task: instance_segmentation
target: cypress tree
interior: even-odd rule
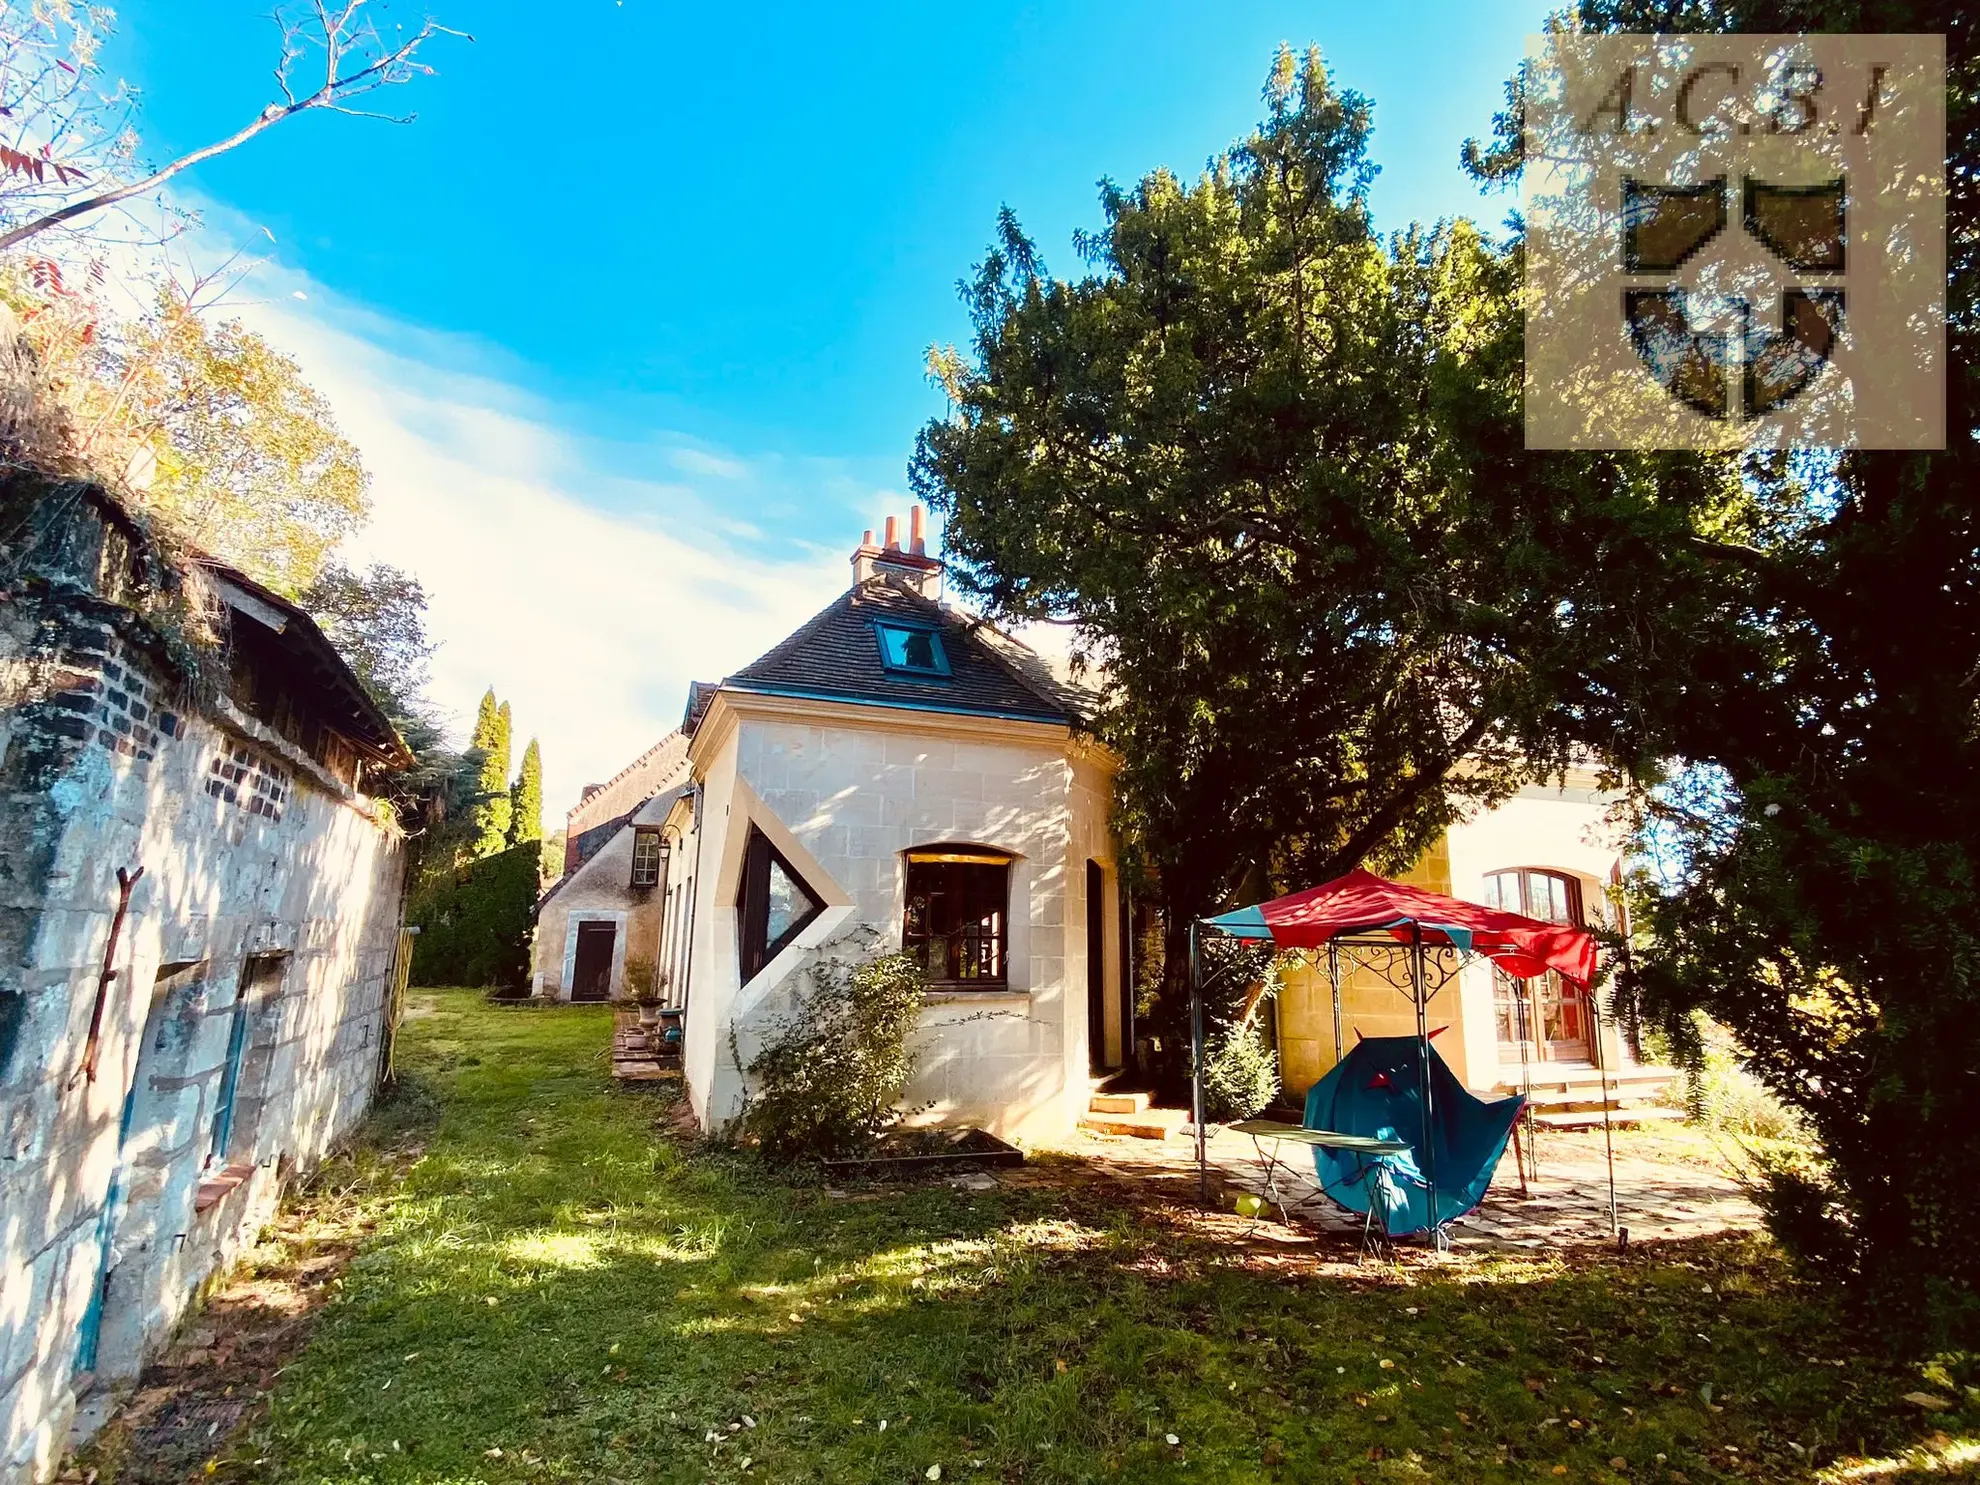
[[[471,746],[484,754],[478,776],[475,801],[470,814],[471,826],[470,855],[473,860],[495,854],[507,847],[512,811],[509,789],[510,713],[507,703],[498,704],[491,686],[480,703]]]
[[[542,789],[540,748],[537,740],[533,737],[526,746],[517,777],[511,788],[511,822],[509,838],[511,845],[540,841],[542,837]]]

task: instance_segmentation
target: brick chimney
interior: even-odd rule
[[[883,575],[904,581],[924,596],[933,599],[939,598],[943,568],[941,561],[927,554],[924,509],[917,503],[911,507],[907,547],[901,546],[898,517],[886,517],[882,543],[876,545],[872,529],[865,531],[860,545],[851,556],[856,587]]]

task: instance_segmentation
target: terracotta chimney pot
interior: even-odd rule
[[[925,533],[924,510],[918,502],[911,506],[910,517],[910,538],[909,551],[914,555],[925,555]]]
[[[885,536],[884,547],[889,550],[898,550],[899,546],[898,525],[898,517],[889,514],[885,522]]]

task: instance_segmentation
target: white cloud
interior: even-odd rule
[[[359,448],[372,477],[373,519],[347,554],[355,561],[388,561],[413,572],[429,591],[431,635],[439,641],[432,694],[464,731],[487,685],[514,705],[517,753],[531,734],[542,740],[547,826],[556,828],[586,782],[607,779],[679,721],[689,680],[718,678],[765,650],[844,588],[854,528],[837,551],[790,541],[783,556],[766,555],[736,510],[737,488],[758,473],[748,458],[698,447],[671,447],[662,459],[675,479],[641,479],[603,470],[588,440],[556,426],[556,414],[508,382],[458,370],[473,352],[349,305],[311,283],[306,298],[243,296],[227,307],[295,357]],[[265,267],[249,292],[286,288],[293,278]],[[841,487],[820,492],[830,505],[852,504]],[[886,509],[884,492],[866,491],[865,510]]]

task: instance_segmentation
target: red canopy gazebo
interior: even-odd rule
[[[1340,958],[1344,948],[1355,962],[1374,969],[1413,1003],[1423,1049],[1420,1100],[1431,1210],[1435,1210],[1436,1170],[1429,1134],[1431,1099],[1428,1005],[1467,957],[1488,958],[1511,977],[1523,979],[1554,971],[1587,988],[1597,974],[1597,942],[1586,929],[1570,924],[1549,923],[1395,882],[1358,868],[1330,882],[1260,904],[1197,920],[1191,925],[1190,952],[1193,1103],[1201,1195],[1208,1197],[1203,1084],[1204,1035],[1199,935],[1270,943],[1285,950],[1327,950],[1337,1063],[1343,1055]],[[1613,1226],[1613,1157],[1610,1153],[1610,1182]],[[1604,1122],[1607,1127],[1607,1094],[1604,1090]]]

